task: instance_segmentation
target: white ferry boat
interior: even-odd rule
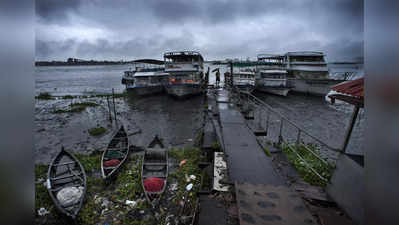
[[[257,75],[256,82],[256,90],[269,93],[278,95],[287,96],[288,93],[290,89],[287,85],[287,80],[286,75],[289,73],[285,70],[260,70]]]
[[[293,78],[302,79],[328,79],[329,75],[329,72],[327,64],[325,60],[325,56],[322,52],[304,51],[299,52],[288,52],[285,54],[284,61],[289,76]]]
[[[166,90],[168,94],[176,97],[184,97],[198,94],[202,93],[202,85],[203,69],[204,60],[202,56],[199,52],[191,51],[177,51],[173,52],[168,52],[164,54],[164,60],[165,70],[169,75],[169,81],[166,86]]]

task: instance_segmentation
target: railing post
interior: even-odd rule
[[[268,132],[269,121],[270,115],[270,111],[268,108],[267,111],[268,109],[267,113],[266,128],[266,135]]]
[[[299,149],[300,141],[301,130],[299,129],[298,128],[298,133],[296,143],[296,148]]]
[[[279,135],[278,140],[278,144],[280,147],[283,140],[282,134],[283,122],[283,120],[285,119],[281,118]]]

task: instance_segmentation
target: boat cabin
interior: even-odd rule
[[[284,59],[284,55],[266,54],[259,54],[257,57],[258,60],[257,63],[256,69],[257,71],[267,69],[284,69],[285,67]]]
[[[302,51],[304,52],[289,52],[285,54],[284,62],[289,73],[289,75],[297,78],[312,79],[324,79],[328,78],[329,73],[326,61],[325,60],[325,55],[321,52]]]
[[[257,79],[259,79],[259,84],[260,82],[263,86],[278,87],[284,87],[288,84],[287,83],[286,75],[289,73],[285,70],[260,70]]]
[[[255,73],[251,71],[240,71],[233,74],[233,79],[234,85],[255,85]]]
[[[166,84],[167,83],[168,73],[166,73],[162,71],[147,71],[145,72],[136,72],[134,75],[134,83],[135,87],[136,87],[157,86]]]
[[[203,70],[203,66],[204,60],[202,56],[199,52],[191,51],[179,51],[177,52],[168,52],[164,54],[165,73],[166,72],[202,72]]]

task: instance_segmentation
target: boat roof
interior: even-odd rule
[[[157,71],[150,71],[146,72],[136,72],[134,75],[134,77],[143,77],[158,76],[165,76],[169,75],[168,73]]]
[[[240,71],[238,72],[233,73],[239,75],[241,74],[244,75],[255,75],[254,72]]]
[[[285,70],[261,70],[262,73],[287,73],[287,71]]]
[[[325,56],[324,53],[320,52],[310,51],[299,51],[295,52],[287,52],[286,55],[295,56]]]
[[[267,59],[283,59],[284,57],[284,55],[270,54],[260,54],[257,56],[258,60]]]
[[[167,58],[172,58],[176,56],[198,56],[203,60],[204,60],[202,56],[199,52],[195,51],[171,51],[173,52],[168,52],[164,53],[164,57]]]

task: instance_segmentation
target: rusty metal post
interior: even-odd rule
[[[114,92],[114,88],[112,88],[112,95],[113,101],[114,115],[115,123],[116,121],[116,126],[118,126],[117,119],[116,110],[115,101]]]
[[[356,105],[351,118],[350,124],[346,132],[345,139],[343,145],[342,150],[345,154],[347,146],[349,142],[352,132],[354,126],[357,118],[358,113],[360,108],[357,106]]]
[[[267,113],[266,128],[266,135],[268,132],[269,121],[270,115],[270,109],[268,109]]]
[[[278,140],[279,138],[278,143],[279,147],[280,146],[283,140],[282,134],[283,124],[284,119],[282,118],[281,118],[279,135]]]
[[[112,123],[111,106],[110,108],[109,96],[106,97],[107,101],[108,109],[110,122]]]
[[[296,143],[296,148],[299,149],[300,141],[301,130],[299,129],[298,128],[298,133]]]

